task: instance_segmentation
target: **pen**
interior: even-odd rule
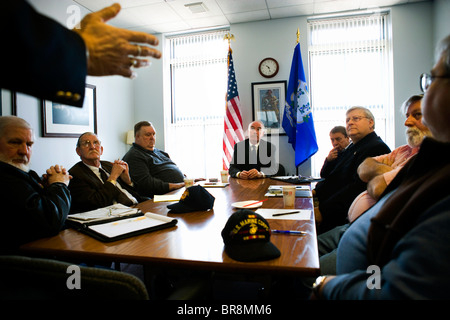
[[[272,233],[289,234],[301,235],[305,235],[308,233],[303,231],[289,230],[271,230]]]
[[[279,216],[298,213],[301,211],[291,211],[289,212],[278,213],[271,215],[274,216]]]
[[[121,220],[113,223],[112,225],[117,225],[125,223],[139,221],[147,218],[146,217],[145,215],[134,219],[130,219],[125,221]]]
[[[266,199],[262,200],[255,202],[244,205],[243,207],[246,207],[257,204],[261,202],[267,201],[269,199]]]

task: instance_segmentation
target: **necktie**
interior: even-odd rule
[[[133,205],[133,202],[129,199],[127,195],[122,192],[118,187],[118,194],[116,198],[116,201],[124,205],[129,206]],[[102,179],[104,183],[107,183],[108,175],[104,169],[103,168],[99,168],[100,174]]]
[[[251,145],[250,154],[250,164],[257,164],[257,147],[255,145]]]

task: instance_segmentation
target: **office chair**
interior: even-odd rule
[[[279,168],[277,173],[276,176],[285,176],[286,174],[286,172],[284,166],[281,164],[279,164]]]
[[[34,299],[45,300],[49,299],[110,300],[114,299],[145,300],[149,299],[148,293],[142,281],[133,275],[113,270],[75,265],[75,269],[80,271],[79,282],[73,280],[77,273],[71,269],[72,264],[55,260],[25,257],[21,256],[0,256],[0,300],[7,300]]]

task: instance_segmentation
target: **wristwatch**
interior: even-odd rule
[[[321,297],[320,291],[321,287],[325,281],[327,277],[328,276],[319,276],[315,281],[313,285],[312,291],[316,298],[320,299]]]
[[[108,182],[109,182],[115,186],[116,186],[117,182],[116,180],[108,180]]]

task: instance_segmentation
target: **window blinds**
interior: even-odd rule
[[[184,173],[191,177],[218,177],[222,164],[222,143],[224,116],[226,102],[227,78],[227,60],[228,42],[224,40],[224,36],[230,30],[217,30],[210,32],[167,37],[170,54],[169,62],[171,95],[171,108],[169,112],[170,116],[166,121],[166,133],[165,140],[166,150]]]
[[[181,124],[183,122],[213,119],[219,117],[223,119],[224,97],[226,86],[227,41],[222,40],[228,30],[220,30],[220,31],[169,38],[170,44],[170,64],[172,95],[172,123],[177,123]],[[221,104],[220,107],[216,104]]]
[[[393,139],[393,119],[394,113],[393,109],[392,86],[393,81],[391,44],[389,28],[389,16],[386,12],[380,14],[313,20],[308,21],[309,36],[308,41],[309,62],[310,68],[310,91],[318,142],[321,147],[313,160],[313,174],[318,174],[325,158],[331,148],[329,140],[329,131],[336,125],[345,125],[345,111],[354,106],[362,106],[371,110],[375,118],[375,129],[378,135],[387,143],[392,145]]]

